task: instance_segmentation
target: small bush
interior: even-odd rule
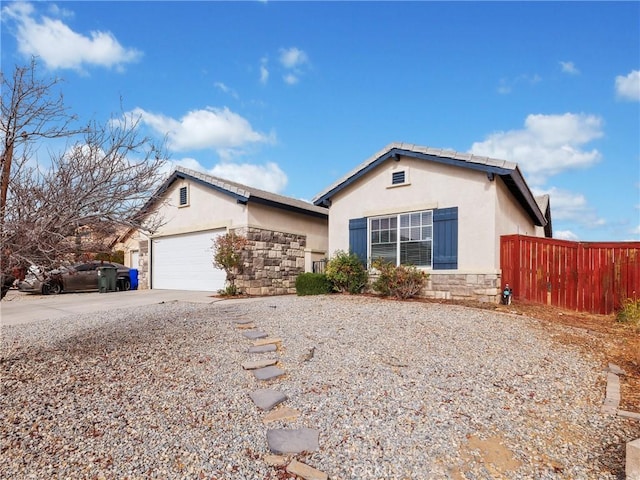
[[[373,290],[378,292],[384,296],[392,296],[399,299],[404,299],[411,298],[417,295],[424,287],[429,275],[413,266],[409,266],[403,265],[397,266],[385,260],[380,259],[374,261],[372,266],[380,273],[372,285]]]
[[[325,273],[332,286],[333,290],[337,292],[355,294],[361,293],[368,282],[368,272],[358,256],[353,253],[348,253],[339,250],[335,252],[334,257],[329,260],[326,266]]]
[[[236,296],[241,295],[241,291],[234,285],[236,284],[227,284],[224,289],[222,289],[218,290],[218,294],[224,296]]]
[[[620,309],[617,313],[617,318],[618,322],[628,324],[640,328],[640,299],[635,298],[629,299],[624,300]]]
[[[325,274],[307,272],[299,275],[296,279],[295,286],[297,295],[301,296],[310,295],[318,295],[332,293],[332,287],[331,283]]]
[[[248,243],[248,238],[233,232],[226,233],[226,234],[216,237],[213,244],[214,250],[213,266],[224,270],[226,274],[226,289],[218,291],[222,295],[233,296],[241,294],[235,283],[238,274],[242,272],[243,264],[243,252]]]

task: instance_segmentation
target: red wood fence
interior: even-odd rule
[[[608,314],[614,312],[625,299],[640,296],[640,242],[575,242],[518,235],[501,236],[501,263],[503,287],[507,282],[513,290],[514,299],[521,299],[568,309],[595,313]]]

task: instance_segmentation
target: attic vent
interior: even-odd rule
[[[188,205],[188,191],[186,186],[180,188],[179,194],[180,198],[179,199],[179,204],[180,206],[184,206]]]
[[[404,171],[401,171],[397,172],[393,172],[392,175],[392,185],[402,184],[405,183],[405,173]]]

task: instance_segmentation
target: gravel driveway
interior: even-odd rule
[[[536,320],[455,306],[335,295],[312,297],[285,296],[249,302],[220,302],[212,304],[168,303],[136,309],[69,317],[2,329],[0,370],[2,385],[0,401],[0,478],[152,478],[279,479],[288,477],[265,463],[267,428],[309,427],[320,430],[320,450],[295,457],[328,474],[330,479],[592,479],[624,478],[624,443],[640,436],[640,423],[600,413],[606,381],[601,360],[554,342],[552,332]],[[233,322],[243,318],[253,319],[261,330],[282,338],[282,348],[274,355],[287,373],[268,385],[288,395],[287,406],[302,412],[297,420],[266,425],[247,393],[266,386],[240,367],[244,361],[266,357],[245,353],[251,344]]]

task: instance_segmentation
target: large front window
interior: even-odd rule
[[[421,267],[432,267],[433,219],[433,211],[424,211],[373,218],[370,221],[370,258],[374,260],[382,258],[395,264],[413,265]]]

